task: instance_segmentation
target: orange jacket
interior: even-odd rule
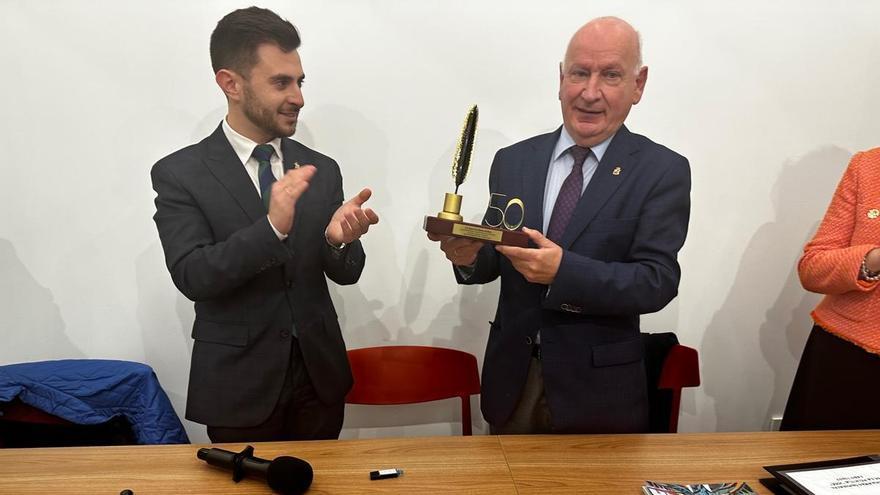
[[[876,289],[878,283],[858,280],[862,261],[869,251],[880,246],[880,147],[867,151],[858,153],[853,157],[836,190],[832,201],[814,238],[806,245],[798,266],[799,276],[804,289],[826,295],[812,313],[813,319],[826,330],[860,346],[870,352],[880,354],[880,293]]]

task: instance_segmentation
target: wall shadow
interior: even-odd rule
[[[0,271],[3,275],[0,279],[0,328],[2,328],[4,345],[0,347],[0,364],[57,359],[68,359],[85,358],[84,353],[70,340],[65,331],[65,323],[50,289],[41,285],[29,271],[17,254],[14,245],[8,239],[0,239]]]
[[[400,275],[398,300],[384,312],[382,319],[399,318],[397,327],[390,331],[386,326],[384,335],[375,333],[368,338],[384,337],[383,340],[359,341],[364,344],[350,347],[386,345],[427,345],[459,349],[474,354],[481,363],[488,332],[488,321],[493,314],[498,292],[498,286],[457,286],[449,263],[435,244],[428,240],[422,226],[423,216],[436,214],[442,207],[443,194],[454,189],[451,171],[455,135],[442,155],[436,158],[423,196],[416,196],[430,204],[428,211],[413,207],[399,212],[398,221],[392,228],[394,234],[406,236],[406,248],[400,265],[390,267]],[[460,434],[460,410],[457,400],[451,399],[434,403],[374,408],[363,406],[349,406],[346,413],[346,438],[405,435]],[[466,184],[480,194],[467,193],[467,206],[462,209],[468,221],[479,223],[485,206],[483,198],[488,198],[486,185],[491,155],[499,147],[510,143],[502,134],[490,130],[479,133],[480,154],[475,153],[471,172]],[[479,397],[472,397],[472,413],[475,432],[489,431],[479,414]],[[437,304],[443,304],[435,316],[424,315],[426,306],[433,308]],[[342,304],[348,310],[349,301],[346,293]],[[424,157],[412,157],[413,162],[424,161]],[[448,295],[453,296],[446,302],[439,301]],[[407,173],[401,170],[388,173]]]
[[[392,233],[383,208],[391,204],[393,192],[386,185],[388,145],[386,136],[379,126],[360,113],[340,105],[322,105],[316,108],[309,107],[298,127],[294,139],[335,159],[339,164],[343,178],[345,201],[367,186],[374,193],[366,205],[376,211],[381,220],[361,239],[366,255],[366,264],[358,284],[340,287],[328,279],[328,286],[348,348],[364,347],[387,341],[392,337],[384,322],[393,308],[387,306],[380,296],[366,295],[378,280],[387,280],[398,273]],[[389,247],[381,250],[371,248],[377,246]]]
[[[427,345],[461,350],[475,355],[480,369],[488,336],[489,320],[493,317],[498,298],[499,283],[476,286],[460,286],[456,284],[452,267],[436,243],[429,240],[421,227],[423,215],[434,215],[442,209],[444,193],[455,190],[450,168],[455,148],[451,145],[434,163],[425,193],[431,205],[429,211],[412,211],[407,224],[420,227],[410,229],[404,273],[410,275],[402,278],[400,288],[403,324],[397,331],[396,345]],[[470,171],[460,192],[465,198],[461,212],[468,222],[480,223],[488,201],[487,180],[492,156],[497,149],[511,143],[507,137],[491,129],[480,129],[478,136],[478,148],[474,154]],[[447,434],[460,434],[460,409],[456,400],[446,400],[435,404],[427,410],[423,406],[403,408],[392,412],[396,423],[409,426],[421,425],[417,432],[421,434],[437,434],[437,423],[445,425],[441,430]],[[488,432],[488,426],[480,415],[479,395],[471,398],[472,421],[475,434]],[[434,307],[440,303],[440,309],[432,316],[423,315],[425,306]],[[375,423],[363,425],[367,428],[382,426],[381,419]],[[413,330],[427,324],[425,331],[417,333]],[[441,301],[451,295],[446,302]]]
[[[705,332],[700,349],[704,392],[715,400],[716,431],[768,430],[770,415],[781,414],[800,354],[811,326],[809,311],[818,301],[819,297],[802,290],[797,277],[796,265],[805,243],[812,235],[827,206],[851,154],[838,147],[826,146],[785,163],[773,187],[774,220],[761,226],[751,238],[738,264],[738,270],[725,300],[713,317]],[[773,301],[766,296],[776,293]],[[754,359],[761,354],[763,360]]]
[[[159,240],[154,240],[135,260],[135,280],[138,294],[136,314],[143,346],[144,361],[154,369],[178,416],[181,420],[192,442],[208,442],[205,426],[184,419],[192,345],[190,336],[194,315],[192,303],[176,289],[164,264],[163,252]]]

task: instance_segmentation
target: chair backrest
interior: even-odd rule
[[[658,384],[658,389],[672,391],[672,401],[670,410],[669,433],[677,433],[682,387],[696,387],[700,385],[700,378],[698,354],[697,350],[677,343],[669,351],[665,359]]]
[[[17,398],[9,402],[0,402],[0,420],[26,423],[60,425],[70,425],[74,423],[45,412],[22,402]]]
[[[476,357],[460,350],[422,346],[383,346],[349,350],[348,355],[355,383],[346,398],[346,403],[380,405],[417,403],[459,397],[462,404],[462,435],[471,435],[470,395],[481,392]]]
[[[642,337],[645,347],[645,360],[648,385],[650,416],[650,432],[677,432],[681,395],[681,389],[685,387],[695,387],[700,385],[698,354],[695,349],[679,344],[675,333],[643,333]]]
[[[122,445],[132,445],[137,443],[129,423],[122,415],[98,424],[77,424],[45,412],[27,404],[17,398],[7,402],[0,402],[0,448],[63,447]]]

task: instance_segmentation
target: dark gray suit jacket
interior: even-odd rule
[[[342,179],[338,165],[330,158],[289,139],[281,139],[285,171],[296,162],[313,165],[318,169],[309,187],[297,203],[293,230],[285,242],[279,241],[267,219],[267,212],[251,180],[220,126],[208,138],[161,159],[152,169],[152,183],[157,194],[155,219],[165,254],[167,267],[177,288],[195,303],[194,341],[187,401],[187,419],[217,427],[246,427],[258,425],[267,419],[276,404],[291,357],[291,331],[295,326],[305,364],[319,398],[327,404],[340,403],[353,384],[345,346],[324,275],[339,284],[353,284],[358,280],[366,259],[359,241],[352,243],[339,255],[327,245],[323,233],[333,213],[343,202]]]
[[[540,329],[545,392],[555,431],[588,433],[648,431],[648,408],[639,315],[660,310],[676,296],[680,275],[677,254],[685,239],[689,217],[690,171],[688,161],[680,155],[622,127],[613,138],[560,241],[564,254],[552,287],[530,283],[489,244],[480,251],[473,275],[466,279],[456,270],[460,284],[485,283],[501,277],[501,290],[495,319],[490,329],[482,376],[481,408],[488,421],[499,426],[508,420],[522,391],[529,366],[531,343]],[[560,133],[559,129],[498,150],[489,175],[490,192],[521,198],[525,205],[524,225],[542,232],[544,192],[549,161]]]

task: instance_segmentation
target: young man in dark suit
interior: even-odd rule
[[[617,18],[598,18],[584,25],[570,40],[558,77],[563,126],[555,132],[536,136],[497,152],[489,176],[490,192],[521,199],[525,205],[524,228],[534,248],[498,247],[460,238],[431,236],[453,263],[459,284],[482,284],[501,278],[501,290],[495,319],[491,325],[483,369],[481,406],[493,433],[599,433],[648,431],[648,404],[638,315],[660,310],[676,295],[681,272],[676,257],[685,240],[689,216],[690,171],[688,161],[682,156],[627,129],[623,124],[632,106],[641,100],[649,70],[642,66],[638,33],[627,23]]]
[[[340,285],[357,283],[366,259],[359,239],[379,217],[363,205],[372,193],[367,188],[344,204],[341,173],[335,161],[289,138],[293,134],[304,102],[301,87],[305,76],[298,51],[300,36],[293,25],[269,10],[253,7],[231,12],[219,22],[211,37],[210,50],[215,79],[228,102],[228,115],[208,138],[161,159],[152,169],[152,183],[157,194],[155,219],[171,276],[178,289],[195,303],[194,341],[186,413],[186,418],[206,425],[212,442],[235,442],[337,438],[342,426],[345,395],[353,384],[345,347],[324,275]]]

